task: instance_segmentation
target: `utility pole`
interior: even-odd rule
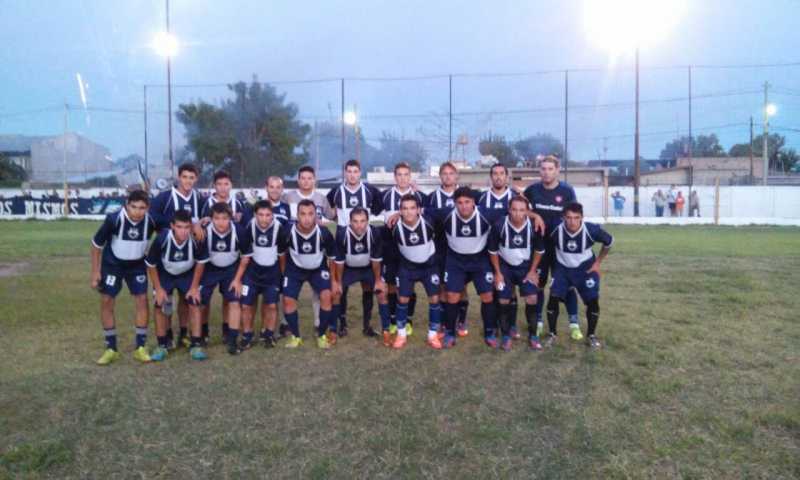
[[[62,138],[62,156],[64,200],[64,216],[68,216],[69,210],[68,182],[67,179],[67,159],[66,148],[68,128],[68,114],[69,106],[65,101],[64,108],[64,132]]]
[[[764,117],[762,145],[763,166],[764,170],[763,177],[763,185],[766,186],[767,184],[769,170],[768,157],[768,132],[769,128],[768,97],[769,82],[764,82],[764,98],[763,113]]]
[[[750,117],[749,131],[750,135],[749,147],[750,167],[750,180],[751,184],[755,184],[754,177],[754,160],[753,147],[754,127],[754,123],[752,115]]]
[[[148,151],[147,112],[147,85],[143,85],[143,111],[144,133],[144,158],[145,162],[144,166],[146,183],[149,185],[149,170]]]
[[[452,79],[452,75],[448,75],[449,83],[449,146],[448,161],[452,160],[453,154],[453,144],[452,140],[453,130],[453,100]]]
[[[172,102],[171,79],[171,55],[167,55],[167,91],[168,113],[168,141],[169,151],[170,173],[171,178],[174,178],[175,174],[174,167],[174,159],[172,137]],[[170,32],[169,0],[165,0],[166,14],[166,32],[168,36]]]
[[[639,217],[639,199],[640,171],[640,145],[639,122],[639,51],[638,46],[635,51],[635,118],[634,173],[634,216]]]
[[[565,84],[564,111],[564,154],[563,152],[564,160],[564,180],[567,181],[568,177],[568,158],[569,160],[568,151],[569,140],[568,131],[568,122],[569,118],[568,116],[569,94],[569,85],[568,70],[564,70],[565,78],[564,77]]]

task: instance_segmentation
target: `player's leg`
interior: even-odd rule
[[[600,277],[596,272],[588,273],[582,270],[578,270],[575,275],[580,275],[580,278],[575,278],[574,283],[578,292],[586,307],[587,332],[586,339],[586,345],[594,349],[601,348],[601,344],[596,335],[596,329],[600,314],[599,301]]]
[[[136,329],[134,359],[142,363],[146,363],[151,361],[149,353],[146,347],[149,319],[149,308],[147,296],[147,277],[145,267],[146,266],[142,265],[131,270],[125,274],[125,282],[131,295],[133,296],[135,308],[135,331]]]
[[[348,288],[344,286],[345,282],[343,278],[341,293],[335,294],[331,293],[332,313],[329,326],[329,330],[326,335],[329,343],[334,344],[338,341],[338,337],[343,333],[346,335],[346,326],[344,329],[344,333],[341,329],[342,323],[342,309],[345,308],[342,304],[346,299]]]
[[[343,285],[342,288],[342,293],[339,304],[334,310],[332,320],[329,325],[330,330],[339,336],[347,336],[348,332],[347,325],[347,318],[348,288]],[[345,267],[347,274],[347,267]]]
[[[444,312],[440,300],[439,293],[441,281],[437,269],[429,269],[426,275],[427,281],[423,281],[428,299],[429,307],[428,311],[429,323],[428,333],[426,343],[431,347],[438,350],[442,348],[441,340],[444,335],[440,335]]]
[[[560,303],[563,302],[571,286],[567,269],[560,266],[556,265],[552,272],[553,279],[550,288],[550,292],[547,307],[548,333],[544,346],[551,347],[555,345],[557,338],[557,323],[560,307]]]
[[[486,265],[479,266],[480,271],[474,271],[470,273],[470,278],[481,300],[481,316],[484,332],[484,342],[491,348],[496,348],[498,345],[497,334],[497,313],[495,308],[493,290],[494,275],[491,271],[491,267],[487,258]]]
[[[258,311],[259,297],[259,292],[257,286],[243,285],[242,290],[242,296],[240,299],[241,310],[242,338],[240,345],[241,350],[246,350],[252,347],[254,332],[255,317]],[[262,313],[264,308],[262,305]]]
[[[156,361],[162,361],[166,359],[170,345],[168,335],[167,337],[168,328],[171,318],[164,313],[162,309],[162,306],[154,302],[154,315],[156,336],[158,345],[150,354],[151,360]],[[172,288],[166,289],[163,276],[160,280],[163,288],[167,292],[168,298],[172,295]]]
[[[314,326],[318,328],[320,321],[320,302],[319,295],[316,291],[312,291],[312,305],[314,316]]]
[[[408,304],[411,296],[414,291],[415,284],[420,278],[421,274],[419,270],[412,270],[401,268],[398,274],[398,292],[397,303],[395,313],[396,331],[396,335],[392,344],[393,349],[401,349],[407,344],[407,333],[406,324],[408,316]]]
[[[324,288],[319,290],[320,304],[320,322],[317,328],[317,344],[319,348],[327,349],[333,345],[328,340],[327,334],[333,316],[331,292],[330,288]]]
[[[525,300],[525,315],[528,328],[528,340],[529,348],[533,350],[541,350],[541,344],[537,330],[536,311],[536,306],[538,299],[537,293],[539,289],[536,285],[526,280],[528,268],[530,267],[526,266],[519,270],[515,279],[518,284],[519,296]]]
[[[115,300],[114,296],[102,292],[100,299],[100,314],[101,324],[104,334],[104,338],[105,350],[101,357],[97,360],[97,364],[105,366],[119,359],[120,355],[118,351],[117,340],[117,335],[115,327],[114,308],[115,304]],[[106,276],[100,277],[104,281]]]
[[[374,291],[373,293],[374,280],[370,281],[366,280],[361,282],[362,290],[362,310],[363,314],[362,327],[362,334],[367,337],[374,337],[378,335],[371,326],[371,317],[374,304]],[[371,272],[367,272],[371,274],[367,277],[372,278]]]
[[[278,303],[279,297],[277,287],[273,286],[265,295],[262,303],[261,312],[262,325],[261,334],[261,338],[264,344],[265,348],[273,348],[275,344],[274,332],[276,327],[278,315]]]
[[[517,324],[518,312],[518,299],[517,295],[513,295],[510,303],[512,306],[510,312],[510,316],[509,320],[510,324],[510,334],[513,339],[519,339],[520,335],[518,332]]]
[[[501,263],[500,269],[504,279],[503,288],[495,291],[494,300],[497,316],[497,322],[499,326],[501,334],[501,346],[503,350],[510,351],[512,346],[511,319],[512,300],[514,296],[514,288],[515,282],[510,269],[505,266],[505,264]]]
[[[189,330],[189,325],[190,321],[189,314],[189,306],[184,296],[179,294],[177,304],[177,312],[179,327],[179,337],[176,345],[179,346],[190,347]]]
[[[537,336],[541,336],[544,330],[543,321],[543,312],[545,308],[545,289],[555,261],[555,246],[548,244],[538,268],[539,282],[537,296],[536,310]]]
[[[200,306],[187,302],[191,334],[190,341],[190,359],[200,361],[208,359],[208,357],[204,349],[205,342],[203,336],[204,333],[202,327],[202,314]]]
[[[391,346],[391,342],[393,341],[392,337],[389,331],[391,323],[391,318],[388,305],[388,291],[377,291],[376,295],[378,302],[378,310],[381,326],[383,342],[386,347]]]
[[[583,336],[581,332],[578,316],[578,304],[575,288],[569,289],[565,298],[565,305],[569,320],[570,332],[571,338],[576,341],[582,340]]]
[[[283,302],[282,302],[284,314],[288,326],[289,334],[285,348],[296,348],[303,344],[300,334],[297,308],[297,300],[303,284],[305,280],[304,276],[296,269],[287,269],[283,278]]]

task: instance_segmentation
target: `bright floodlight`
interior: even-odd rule
[[[178,42],[175,36],[166,32],[159,32],[154,38],[152,45],[153,49],[160,55],[166,57],[174,57],[178,51]]]
[[[766,107],[765,111],[768,117],[769,116],[774,116],[777,112],[777,108],[775,104],[768,104]]]
[[[645,47],[659,41],[679,23],[685,9],[685,0],[586,0],[584,8],[584,20],[586,31],[592,42],[614,54],[630,51],[638,47]]]
[[[354,126],[357,122],[357,118],[356,113],[352,111],[349,111],[344,113],[343,119],[344,123],[350,126]]]

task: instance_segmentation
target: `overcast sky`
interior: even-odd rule
[[[600,71],[570,73],[570,155],[572,159],[633,158],[633,92],[632,55],[623,55],[614,61],[587,33],[584,1],[327,1],[323,2],[171,0],[172,29],[182,45],[173,63],[173,84],[216,84],[250,79],[254,73],[263,81],[330,78],[430,76],[467,73],[508,73],[598,66]],[[164,24],[164,1],[38,0],[0,0],[0,61],[3,67],[0,95],[0,134],[54,134],[63,130],[63,104],[81,105],[76,73],[88,83],[88,112],[70,112],[69,127],[108,147],[116,157],[143,152],[142,85],[166,82],[165,63],[148,44]],[[799,0],[688,0],[683,16],[664,38],[642,49],[642,152],[648,158],[657,157],[665,142],[688,129],[687,79],[687,69],[652,69],[647,66],[696,65],[732,65],[800,62],[800,37],[796,31],[800,10]],[[454,77],[455,133],[469,137],[468,154],[477,150],[476,139],[491,132],[513,139],[542,130],[564,138],[564,73],[510,77]],[[775,86],[770,98],[779,108],[771,123],[777,128],[800,129],[800,67],[730,69],[693,69],[694,106],[692,120],[695,134],[717,132],[724,146],[747,141],[751,114],[760,130],[764,80]],[[406,81],[347,81],[346,108],[356,105],[368,141],[390,131],[423,141],[433,157],[443,160],[447,153],[448,79],[444,77]],[[277,86],[298,104],[304,119],[339,117],[340,87],[336,81]],[[148,132],[151,158],[163,156],[166,150],[166,97],[164,88],[150,87]],[[174,88],[173,105],[200,98],[211,101],[226,97],[225,87]],[[799,131],[779,130],[795,148],[800,147]],[[175,143],[184,142],[179,129]]]

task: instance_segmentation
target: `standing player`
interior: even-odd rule
[[[277,318],[277,307],[282,279],[278,257],[284,253],[279,248],[281,236],[286,228],[276,219],[270,201],[260,200],[254,205],[255,217],[243,228],[243,255],[237,271],[234,283],[242,282],[242,293],[241,297],[242,311],[243,336],[240,348],[244,350],[251,348],[254,332],[254,319],[258,306],[259,297],[263,297],[261,313],[262,323],[261,338],[266,348],[271,348],[275,346],[274,332]]]
[[[197,257],[197,263],[190,292],[187,296],[191,298],[199,298],[202,305],[207,307],[216,287],[227,302],[227,316],[229,324],[228,334],[226,339],[229,354],[235,355],[241,352],[238,342],[241,310],[239,300],[241,293],[241,283],[235,278],[243,245],[243,233],[233,220],[230,206],[226,203],[216,203],[211,208],[211,221],[205,229],[205,238],[202,242]]]
[[[199,177],[199,171],[193,163],[184,163],[178,167],[178,178],[176,184],[169,190],[161,192],[153,199],[149,212],[155,223],[158,230],[169,229],[173,217],[176,211],[183,210],[190,213],[194,225],[199,221],[203,200],[202,195],[194,188]],[[179,297],[178,305],[179,335],[178,346],[188,346],[189,307],[185,297]],[[167,333],[170,347],[172,346],[174,337],[171,321],[169,319]],[[169,312],[172,307],[172,302],[169,298],[165,305],[165,309]],[[208,336],[204,331],[204,338]]]
[[[545,245],[546,249],[540,265],[538,274],[540,280],[537,304],[537,328],[541,329],[543,325],[542,318],[542,313],[544,301],[544,290],[550,270],[555,261],[555,248],[550,235],[561,222],[564,206],[576,200],[574,189],[567,183],[559,180],[560,161],[556,156],[548,156],[540,161],[540,173],[541,181],[528,186],[523,193],[528,200],[533,212],[541,216],[545,224]],[[566,293],[565,303],[569,317],[572,338],[577,341],[583,339],[578,321],[577,295],[571,290]]]
[[[447,246],[444,281],[447,294],[447,302],[445,309],[447,326],[443,344],[444,349],[455,345],[456,327],[459,317],[460,301],[464,296],[467,282],[472,282],[481,300],[481,315],[483,322],[485,343],[492,348],[497,348],[495,307],[493,301],[493,292],[494,278],[487,253],[488,237],[491,231],[491,226],[485,216],[476,208],[473,191],[467,187],[459,187],[454,194],[456,208],[441,221],[446,236]]]
[[[335,256],[334,238],[327,228],[318,226],[315,202],[309,199],[302,199],[297,206],[297,221],[281,239],[280,249],[290,254],[279,257],[283,276],[283,301],[284,313],[291,331],[286,347],[297,348],[303,343],[300,335],[297,308],[297,299],[304,283],[308,282],[314,292],[318,293],[320,304],[320,319],[317,329],[317,344],[319,348],[326,349],[331,347],[326,335],[332,316],[332,305],[331,290],[338,291],[340,287],[330,278],[331,264]]]
[[[551,347],[557,342],[557,322],[559,311],[559,302],[563,302],[568,291],[574,288],[577,289],[586,307],[587,331],[586,345],[594,349],[601,349],[601,344],[596,335],[596,328],[599,318],[600,265],[608,254],[614,238],[597,224],[583,222],[583,206],[575,201],[564,208],[563,223],[556,227],[551,234],[552,241],[555,246],[556,260],[553,266],[553,281],[550,288],[550,296],[547,307],[549,333],[544,345]],[[603,244],[600,253],[596,258],[591,247],[596,243]],[[543,257],[537,252],[534,259],[534,269]]]
[[[435,260],[436,249],[434,228],[421,216],[418,196],[409,193],[402,197],[400,203],[400,218],[393,230],[393,239],[397,246],[400,255],[400,259],[395,283],[398,289],[398,300],[396,317],[397,327],[397,337],[393,339],[384,321],[383,340],[384,345],[399,349],[403,348],[407,342],[406,322],[408,315],[408,304],[416,283],[421,281],[428,296],[429,308],[429,328],[427,344],[435,349],[441,349],[442,345],[438,334],[442,319],[442,310],[439,302],[440,278]]]
[[[271,205],[274,218],[280,222],[282,226],[286,227],[291,220],[291,210],[290,205],[282,200],[284,190],[283,181],[279,176],[269,176],[266,182],[266,188],[267,198]]]
[[[136,348],[133,358],[141,362],[149,362],[151,359],[145,347],[147,334],[149,311],[147,301],[147,278],[144,260],[149,238],[155,230],[155,225],[148,213],[149,197],[145,191],[138,190],[130,193],[123,208],[117,212],[108,214],[92,240],[91,259],[91,287],[99,291],[101,295],[100,317],[104,332],[106,350],[96,362],[100,365],[107,365],[119,359],[114,311],[115,299],[122,287],[123,279],[134,299],[136,307]]]
[[[542,235],[536,233],[528,216],[528,203],[525,198],[518,196],[511,199],[508,216],[495,225],[489,239],[489,253],[494,272],[494,281],[499,299],[499,322],[502,334],[501,347],[508,352],[511,348],[513,311],[517,308],[512,302],[516,286],[526,303],[525,313],[528,324],[530,349],[540,350],[541,346],[537,332],[535,305],[537,300],[538,275],[532,261],[534,252],[544,253],[544,243]]]
[[[186,297],[191,287],[199,244],[192,237],[192,220],[188,211],[179,210],[174,213],[170,230],[162,230],[151,245],[145,261],[150,279],[153,284],[155,309],[156,331],[158,346],[151,354],[152,361],[164,361],[168,354],[169,344],[167,333],[169,318],[163,311],[164,304],[172,297],[173,291],[177,289],[179,297]],[[189,311],[191,332],[190,355],[193,360],[204,360],[208,357],[202,347],[200,310],[196,303],[189,302]]]
[[[509,171],[507,167],[499,162],[491,166],[489,173],[491,185],[489,190],[482,193],[477,203],[486,217],[493,225],[504,218],[508,214],[509,204],[512,198],[518,194],[509,187]]]
[[[381,241],[377,228],[369,225],[369,213],[362,206],[350,210],[350,225],[336,231],[336,258],[332,273],[339,290],[333,291],[334,314],[328,335],[329,342],[335,345],[337,336],[336,322],[344,303],[350,285],[360,282],[362,287],[363,326],[362,330],[365,336],[372,337],[377,336],[370,324],[374,293],[378,295],[379,303],[379,312],[382,326],[389,321],[389,312],[386,297],[386,287],[381,277]]]

